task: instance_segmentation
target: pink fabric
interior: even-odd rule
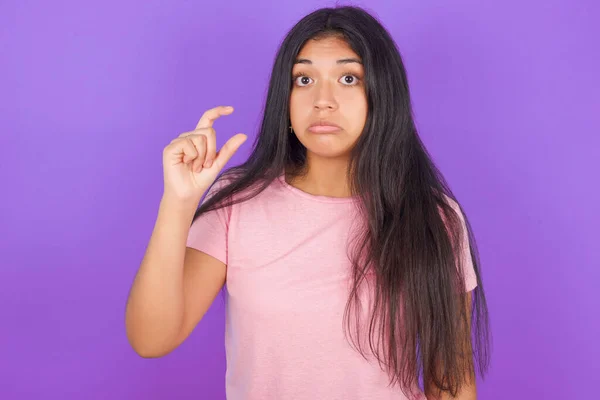
[[[187,245],[213,256],[227,265],[226,333],[225,338],[227,366],[226,379],[227,398],[231,400],[295,399],[364,400],[407,399],[398,388],[388,388],[388,377],[375,361],[367,361],[349,344],[344,335],[343,315],[347,300],[350,265],[347,255],[347,239],[352,227],[354,209],[353,200],[310,195],[287,184],[282,175],[268,189],[249,201],[205,214],[193,223]],[[467,291],[477,286],[471,263],[467,270]],[[414,399],[426,399],[417,387]]]

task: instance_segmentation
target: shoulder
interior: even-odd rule
[[[281,187],[280,182],[276,179],[263,187],[265,182],[261,181],[254,182],[248,187],[235,190],[233,194],[222,200],[228,203],[232,203],[232,206],[250,206],[259,205],[264,206],[265,203],[272,203],[276,201],[284,200],[286,192]],[[225,175],[219,176],[207,191],[205,196],[205,200],[218,194],[223,190],[228,190],[229,186],[237,187],[238,176]]]
[[[463,218],[462,208],[458,201],[454,199],[447,194],[443,192],[440,197],[442,202],[451,209],[455,213],[458,218],[462,220]],[[442,217],[446,218],[446,212],[448,211],[446,207],[444,207],[440,204],[438,208],[442,215]]]

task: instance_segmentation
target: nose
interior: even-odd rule
[[[333,110],[337,109],[338,105],[337,100],[336,102],[334,91],[330,84],[326,82],[322,82],[318,85],[316,85],[315,90],[314,106],[316,110],[324,110],[328,109]]]

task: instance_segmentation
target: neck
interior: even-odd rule
[[[348,165],[347,159],[329,159],[311,156],[309,152],[307,155],[307,169],[304,175],[296,177],[288,177],[286,174],[286,181],[291,185],[305,192],[313,195],[342,198],[351,196],[348,183],[347,169]]]

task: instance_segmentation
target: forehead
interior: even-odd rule
[[[359,58],[357,54],[352,49],[345,40],[335,37],[330,37],[316,40],[311,38],[303,47],[296,58],[310,59],[315,64],[320,62],[330,63],[342,58]]]

